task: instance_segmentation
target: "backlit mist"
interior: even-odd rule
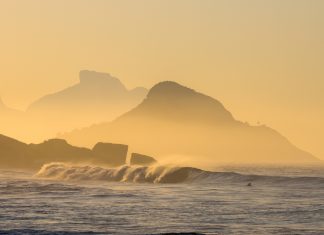
[[[218,99],[230,110],[237,119],[248,122],[253,125],[260,123],[273,127],[298,146],[323,159],[324,149],[321,142],[323,138],[324,100],[324,70],[322,64],[324,52],[323,1],[276,1],[215,1],[211,0],[197,1],[186,0],[168,1],[103,1],[99,0],[43,1],[33,0],[29,1],[3,0],[0,4],[1,51],[0,60],[0,96],[6,106],[24,111],[32,103],[45,95],[61,90],[78,83],[78,71],[85,69],[107,72],[118,78],[130,89],[140,86],[149,88],[161,81],[173,80]],[[13,136],[24,140],[23,136]]]

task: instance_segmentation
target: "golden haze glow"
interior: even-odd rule
[[[162,80],[174,80],[219,99],[234,115],[237,119],[255,124],[259,121],[276,129],[298,146],[324,159],[324,148],[322,144],[324,137],[324,26],[324,2],[320,0],[286,0],[251,1],[229,0],[220,1],[208,0],[159,0],[155,1],[143,0],[106,1],[102,0],[57,0],[53,1],[33,0],[26,1],[12,0],[1,0],[0,5],[0,28],[1,32],[0,47],[0,96],[8,106],[20,109],[24,109],[33,101],[41,96],[61,89],[76,83],[79,69],[88,69],[109,72],[120,79],[131,88],[139,85],[149,87]]]

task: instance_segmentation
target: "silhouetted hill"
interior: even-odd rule
[[[172,81],[166,81],[158,84],[151,88],[145,100],[136,108],[120,118],[148,117],[174,122],[176,121],[185,122],[192,122],[193,125],[197,124],[201,122],[213,124],[221,124],[232,123],[235,121],[230,112],[226,110],[220,102],[208,96],[199,93],[189,88],[184,87]]]
[[[24,143],[3,135],[0,135],[0,167],[3,168],[11,167],[13,166],[18,168],[22,167],[27,163],[26,159],[30,159],[31,155],[29,149],[28,150],[28,145]]]
[[[96,125],[62,136],[71,142],[81,145],[88,145],[100,141],[119,142],[128,143],[132,149],[138,152],[144,152],[156,156],[158,160],[168,159],[172,162],[177,162],[182,159],[187,159],[198,167],[197,162],[212,162],[263,163],[293,163],[318,160],[310,154],[298,149],[285,138],[274,130],[265,126],[250,126],[234,119],[230,112],[218,101],[174,82],[167,81],[155,85],[149,92],[145,100],[135,108],[118,118],[113,122]]]
[[[0,130],[3,134],[17,137],[27,142],[37,142],[54,137],[60,132],[64,132],[69,131],[96,123],[106,122],[112,120],[117,117],[135,107],[144,99],[147,93],[147,88],[139,87],[129,90],[116,78],[108,74],[85,70],[80,72],[79,77],[79,83],[63,90],[43,97],[39,99],[29,106],[26,112],[15,110],[8,107],[4,104],[0,97]]]
[[[81,148],[73,146],[69,144],[64,140],[60,139],[52,139],[39,144],[30,144],[29,147],[34,153],[36,156],[40,157],[34,159],[41,163],[38,164],[41,165],[45,163],[54,162],[64,162],[68,161],[73,162],[90,162],[93,157],[91,150],[85,148]]]
[[[31,112],[43,111],[44,108],[48,112],[59,114],[63,112],[67,112],[75,117],[80,113],[87,111],[97,111],[93,116],[97,115],[101,118],[107,119],[119,115],[118,111],[121,112],[135,106],[141,102],[147,93],[146,88],[136,88],[133,90],[127,90],[125,86],[116,78],[107,73],[99,73],[97,72],[84,70],[80,72],[79,76],[80,80],[80,83],[56,93],[44,96],[29,106],[28,111]],[[107,112],[107,109],[111,109],[116,113]],[[90,122],[94,122],[92,119]]]
[[[105,143],[100,143],[95,146],[93,150],[85,148],[77,147],[68,144],[65,140],[59,139],[51,139],[39,144],[27,144],[5,136],[0,134],[0,167],[3,168],[32,169],[39,169],[42,165],[53,162],[88,163],[98,163],[110,166],[117,166],[124,165],[126,161],[128,146],[124,145]]]

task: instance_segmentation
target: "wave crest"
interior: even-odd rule
[[[126,165],[116,168],[103,168],[103,167],[87,165],[83,166],[70,165],[65,163],[50,163],[44,165],[35,176],[38,177],[59,180],[89,180],[98,181],[121,182],[152,183],[181,183],[185,182],[214,183],[222,184],[223,183],[235,183],[244,184],[253,182],[258,184],[258,183],[275,185],[282,184],[286,185],[297,184],[318,184],[323,187],[324,183],[324,178],[320,177],[297,177],[277,176],[255,175],[246,175],[233,172],[212,172],[190,167],[166,166],[132,166]]]
[[[141,183],[145,182],[150,183],[178,183],[187,181],[194,178],[195,173],[198,174],[203,170],[187,167],[180,167],[158,166],[151,166],[147,167],[143,166],[130,166],[126,165],[116,168],[106,168],[95,166],[75,166],[64,163],[50,163],[42,166],[42,167],[36,175],[36,177],[64,180],[102,180],[116,182],[136,182]]]

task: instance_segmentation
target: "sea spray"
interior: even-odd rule
[[[132,166],[126,165],[115,168],[102,168],[104,167],[85,165],[86,166],[72,165],[64,163],[50,163],[44,165],[35,176],[37,177],[61,180],[101,180],[115,182],[125,182],[148,183],[178,183],[187,181],[191,179],[195,172],[197,173],[202,171],[198,169],[187,167],[165,166],[151,166],[147,167],[143,166]]]
[[[115,168],[107,168],[99,166],[87,165],[73,165],[65,163],[51,163],[43,165],[35,177],[59,180],[72,180],[76,181],[89,180],[96,181],[119,182],[150,183],[199,183],[228,184],[232,183],[245,185],[249,183],[253,182],[253,185],[280,185],[284,184],[288,185],[303,185],[306,183],[317,184],[321,187],[324,187],[324,177],[297,177],[279,176],[257,175],[246,175],[233,172],[212,172],[190,167],[185,167],[166,165],[144,166],[125,165]]]

